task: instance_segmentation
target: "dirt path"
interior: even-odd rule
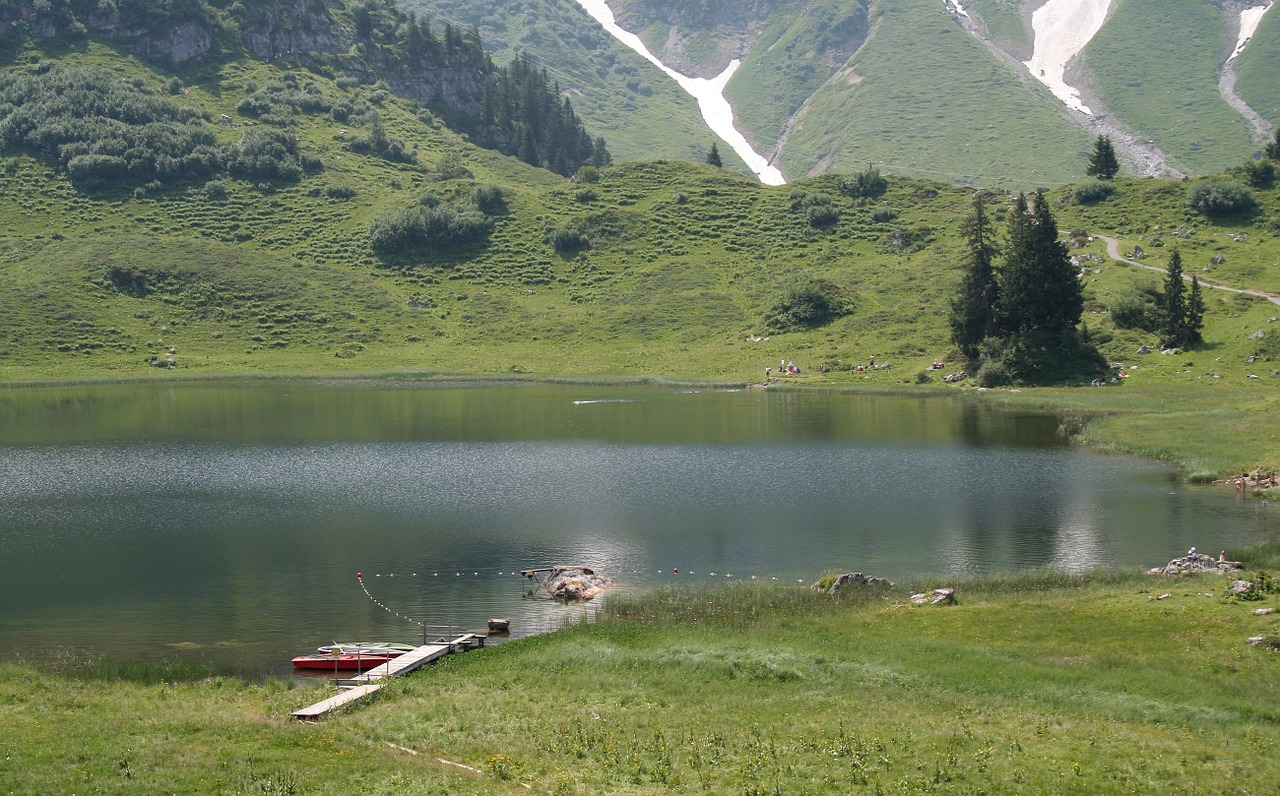
[[[1167,269],[1147,264],[1121,256],[1119,249],[1119,242],[1114,238],[1099,234],[1093,236],[1104,241],[1108,255],[1111,259],[1167,275]],[[1200,279],[1200,284],[1210,288],[1240,294],[1251,295],[1264,298],[1275,304],[1280,305],[1280,297],[1260,290],[1235,288],[1218,283]],[[1185,273],[1182,278],[1189,282],[1193,277]]]

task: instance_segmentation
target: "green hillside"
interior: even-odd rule
[[[1236,91],[1253,109],[1274,126],[1280,126],[1280,80],[1275,79],[1280,73],[1280,16],[1273,7],[1264,16],[1248,46],[1235,61],[1234,67],[1237,74]]]
[[[873,13],[873,34],[846,67],[816,93],[800,113],[781,156],[785,172],[792,174],[820,171],[853,171],[875,162],[883,171],[951,182],[1025,189],[1066,183],[1083,174],[1083,157],[1077,162],[1072,155],[1087,152],[1090,137],[1068,119],[1061,105],[1038,83],[995,61],[984,47],[956,25],[942,4],[921,0],[879,5]]]
[[[373,85],[243,56],[172,71],[143,63],[99,41],[68,51],[60,42],[29,38],[5,75],[56,77],[61,70],[98,68],[115,77],[100,83],[118,94],[185,109],[212,158],[234,156],[211,179],[164,175],[103,184],[86,178],[94,158],[67,167],[59,157],[29,146],[7,147],[0,159],[0,381],[15,382],[59,378],[206,376],[246,373],[431,372],[759,381],[766,366],[792,359],[804,370],[794,383],[874,389],[940,386],[942,376],[959,368],[946,322],[962,258],[958,227],[970,203],[970,190],[939,181],[894,177],[876,199],[855,198],[836,175],[775,187],[688,160],[636,162],[584,170],[576,182],[469,143],[420,106]],[[1188,412],[1184,420],[1255,430],[1226,450],[1150,452],[1182,462],[1189,472],[1223,472],[1242,457],[1268,461],[1280,355],[1270,321],[1279,308],[1260,297],[1209,290],[1204,345],[1178,356],[1134,353],[1159,336],[1116,318],[1160,289],[1159,273],[1111,261],[1095,232],[1118,238],[1121,249],[1158,268],[1177,245],[1188,273],[1229,286],[1280,292],[1280,188],[1246,192],[1258,206],[1253,213],[1211,219],[1187,208],[1197,182],[1118,180],[1111,196],[1078,200],[1074,186],[1049,193],[1059,226],[1086,270],[1085,324],[1108,362],[1130,371],[1129,389],[1107,392],[1105,405],[1124,415],[1149,412],[1167,398]],[[828,323],[779,327],[780,299],[815,283],[839,298],[840,312]],[[313,99],[273,105],[270,125],[238,116],[244,102],[275,86]],[[1064,390],[1007,397],[1075,407],[1077,378]],[[1133,450],[1147,444],[1106,419],[1089,427],[1110,429],[1105,444]],[[283,161],[247,161],[254,148],[278,140],[295,148]],[[378,112],[336,120],[323,98],[359,106],[376,99]],[[411,160],[370,148],[375,120],[382,136],[415,154]],[[1002,233],[1009,200],[991,205]],[[872,353],[884,368],[859,372]]]
[[[1252,156],[1259,146],[1253,142],[1249,123],[1226,103],[1218,89],[1217,67],[1231,50],[1225,39],[1223,12],[1199,0],[1173,0],[1159,4],[1121,0],[1104,26],[1082,53],[1083,65],[1106,111],[1119,117],[1138,137],[1152,140],[1163,150],[1172,166],[1190,174],[1205,174],[1229,168]]]
[[[611,153],[619,160],[644,160],[670,158],[703,161],[712,142],[720,140],[708,129],[694,100],[651,63],[616,41],[574,2],[557,3],[546,0],[522,0],[494,5],[452,0],[405,0],[401,6],[428,19],[451,22],[462,27],[476,26],[496,62],[507,63],[519,53],[529,53],[570,98],[587,127],[608,140]],[[726,166],[746,175],[751,172],[722,140],[717,145]]]
[[[1032,38],[1029,19],[1024,20],[1023,3],[1018,0],[971,0],[963,4],[967,12],[980,18],[990,34],[1000,47],[1011,53],[1020,61],[1028,60],[1032,52]]]
[[[834,1],[810,4],[802,15],[774,14],[752,50],[726,87],[726,93],[733,104],[741,128],[751,131],[754,140],[763,143],[756,149],[768,152],[783,137],[790,117],[800,110],[804,102],[840,69],[848,58],[864,41],[868,31],[867,13],[862,2]]]

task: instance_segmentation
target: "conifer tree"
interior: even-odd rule
[[[1058,346],[1072,334],[1083,313],[1083,292],[1066,246],[1058,238],[1058,228],[1041,189],[1034,195],[1030,209],[1025,195],[1020,195],[1010,222],[1010,238],[1007,256],[1001,274],[998,317],[1003,331],[1008,335],[1035,336],[1041,346]]]
[[[982,340],[996,335],[996,311],[998,303],[998,291],[993,259],[999,253],[995,243],[995,236],[985,212],[985,196],[980,192],[974,195],[973,211],[967,216],[961,230],[967,249],[959,295],[952,301],[950,322],[953,341],[969,361],[977,360]]]
[[[1104,135],[1099,135],[1096,139],[1093,153],[1090,157],[1086,170],[1087,175],[1097,177],[1104,180],[1112,179],[1119,172],[1119,164],[1111,137]]]
[[[1268,143],[1264,149],[1264,155],[1269,159],[1280,162],[1280,127],[1277,127],[1272,141]]]
[[[1186,327],[1189,333],[1188,342],[1193,343],[1201,342],[1203,338],[1201,333],[1203,328],[1204,305],[1201,287],[1197,277],[1193,273],[1186,305]]]
[[[718,151],[717,144],[713,142],[706,159],[707,164],[717,167],[722,167],[722,161]]]
[[[1170,255],[1164,289],[1164,300],[1165,320],[1162,344],[1169,346],[1185,343],[1188,338],[1187,310],[1188,306],[1183,276],[1182,259],[1179,250],[1175,248]]]

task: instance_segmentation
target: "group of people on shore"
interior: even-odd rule
[[[1242,492],[1246,487],[1263,488],[1273,488],[1278,485],[1277,476],[1274,471],[1268,472],[1264,475],[1259,465],[1253,471],[1241,475],[1235,482],[1236,492]]]

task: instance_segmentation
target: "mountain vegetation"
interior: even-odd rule
[[[542,154],[537,168],[452,130],[445,118],[479,119],[485,74],[543,74],[534,66],[441,67],[406,77],[382,68],[402,56],[379,25],[394,22],[407,38],[409,16],[372,15],[368,48],[335,39],[329,28],[265,14],[270,50],[295,46],[292,57],[261,58],[259,38],[219,32],[201,54],[173,61],[203,39],[124,38],[111,26],[68,36],[26,20],[5,32],[0,159],[0,307],[0,379],[156,376],[158,368],[189,374],[420,370],[759,380],[765,364],[794,359],[808,378],[869,388],[936,384],[961,370],[990,336],[956,339],[952,303],[964,293],[966,234],[960,221],[975,200],[972,190],[942,181],[905,178],[863,162],[855,171],[770,187],[703,163],[710,148],[694,159],[604,163],[592,158],[567,181]],[[1054,367],[1005,366],[1008,379],[1075,386],[1126,369],[1130,383],[1159,390],[1197,382],[1235,385],[1243,412],[1265,406],[1247,397],[1266,387],[1280,359],[1268,322],[1274,307],[1262,296],[1215,290],[1215,285],[1280,292],[1275,263],[1280,213],[1278,190],[1241,172],[1188,181],[1122,178],[1047,189],[1036,206],[1051,210],[1081,291],[1078,336],[1104,359],[1057,357]],[[1203,288],[1203,344],[1190,343],[1177,358],[1133,353],[1162,343],[1161,273],[1111,259],[1104,234],[1132,261],[1160,268],[1174,248]],[[984,199],[996,249],[1017,212],[1015,195],[996,190]],[[1244,210],[1220,212],[1218,197],[1238,195]],[[1187,460],[1188,471],[1226,466],[1215,460]],[[333,19],[360,19],[347,6],[331,5]],[[415,30],[448,30],[417,18]]]
[[[1092,42],[1071,64],[1067,80],[1080,89],[1095,117],[1068,110],[1022,64],[1034,53],[1033,4],[1019,0],[977,0],[963,4],[963,13],[935,0],[904,0],[896,3],[828,2],[671,3],[664,0],[616,0],[610,5],[621,25],[638,35],[663,62],[688,75],[706,78],[720,74],[734,58],[742,61],[725,90],[734,105],[739,129],[790,178],[854,170],[871,161],[889,173],[1027,191],[1075,181],[1097,133],[1114,134],[1122,167],[1135,175],[1201,175],[1226,170],[1257,154],[1266,125],[1280,124],[1280,95],[1273,77],[1280,68],[1280,14],[1266,14],[1246,49],[1229,63],[1240,6],[1184,0],[1152,7],[1119,3]],[[500,57],[523,51],[553,68],[564,87],[625,159],[674,157],[702,161],[688,127],[697,109],[668,107],[665,119],[650,113],[659,105],[687,100],[680,89],[642,58],[613,41],[577,5],[524,0],[495,9],[451,0],[413,0],[415,8],[476,24],[501,47]],[[621,127],[616,120],[634,112],[644,122]],[[1260,118],[1252,122],[1233,102]]]

